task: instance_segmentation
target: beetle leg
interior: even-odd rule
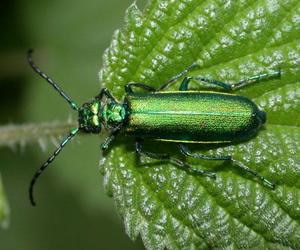
[[[105,97],[116,103],[118,103],[118,102],[113,96],[107,88],[102,88],[100,92],[95,98],[99,100],[102,100],[103,96],[107,96]]]
[[[192,78],[190,77],[185,77],[182,82],[179,89],[181,91],[187,91],[188,89],[189,82],[190,82]]]
[[[185,77],[180,86],[180,90],[183,91],[184,91],[188,90],[188,86],[191,80],[195,80],[201,82],[210,83],[208,84],[215,85],[221,87],[226,90],[232,90],[232,85],[230,84],[215,80],[210,79],[200,76],[192,76],[188,77]]]
[[[141,140],[137,140],[135,143],[136,153],[139,155],[144,155],[150,158],[161,160],[169,160],[170,158],[169,154],[162,154],[156,153],[145,151],[142,149],[143,144]]]
[[[180,151],[183,155],[195,158],[209,160],[230,160],[232,159],[231,156],[212,156],[195,153],[192,153],[188,146],[187,146],[183,144],[179,144],[179,147]]]
[[[109,135],[105,140],[100,146],[100,147],[104,152],[108,147],[109,145],[115,138],[120,132],[122,128],[123,124],[122,123],[120,124],[114,128],[113,129]]]
[[[109,144],[114,140],[116,136],[112,134],[113,135],[109,135],[105,140],[102,144],[101,142],[100,148],[104,151],[108,148]]]
[[[165,83],[161,85],[161,86],[157,88],[157,91],[160,91],[169,87],[174,83],[177,81],[175,80],[177,80],[190,71],[194,68],[198,67],[199,65],[197,63],[193,63],[181,72],[174,76]]]
[[[190,71],[194,68],[198,66],[198,64],[196,63],[194,63],[192,64],[181,72],[174,76],[165,83],[160,86],[161,87],[155,88],[153,87],[145,84],[143,83],[134,83],[136,82],[126,84],[125,87],[125,92],[128,93],[132,93],[134,92],[132,88],[133,87],[137,87],[150,92],[158,92],[162,90],[167,88],[177,80]]]
[[[233,159],[231,159],[231,162],[235,165],[239,167],[240,169],[253,175],[259,179],[269,187],[269,188],[274,189],[275,187],[275,185],[270,181],[263,176],[262,176],[257,172],[248,167],[241,162]]]
[[[210,156],[194,153],[192,153],[188,146],[181,144],[179,144],[180,152],[186,156],[189,156],[194,158],[210,160],[230,160],[234,165],[238,167],[242,170],[251,174],[258,178],[269,187],[273,189],[275,188],[275,185],[267,179],[259,174],[259,173],[255,171],[243,164],[243,163],[232,158],[232,156]]]
[[[243,79],[236,83],[231,84],[220,81],[207,78],[200,76],[195,76],[187,77],[186,83],[184,78],[180,88],[186,88],[184,89],[179,89],[182,90],[187,90],[189,82],[193,79],[194,80],[207,83],[213,85],[221,87],[225,90],[229,91],[234,90],[245,87],[245,86],[261,81],[259,80],[270,79],[276,78],[274,79],[280,79],[281,75],[281,71],[279,68],[279,70],[269,73],[265,73],[254,75],[254,76]]]
[[[131,88],[133,87],[137,87],[150,92],[155,92],[156,90],[155,88],[150,86],[143,83],[129,83],[125,85],[125,92],[128,93],[134,93],[133,89]]]
[[[236,83],[232,84],[231,85],[231,89],[234,90],[245,87],[245,86],[261,81],[259,80],[270,79],[280,79],[281,75],[281,69],[277,69],[279,70],[270,73],[266,73],[258,74],[248,78],[243,79]]]
[[[206,175],[212,178],[215,178],[215,173],[214,173],[196,168],[195,168],[188,164],[176,158],[170,157],[169,154],[162,154],[145,151],[142,148],[142,142],[141,140],[137,140],[135,144],[136,148],[136,153],[139,155],[144,155],[150,158],[155,159],[162,160],[166,160],[178,167],[186,169],[191,172],[191,173],[196,174]]]

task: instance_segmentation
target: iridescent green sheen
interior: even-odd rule
[[[125,96],[123,104],[116,100],[107,88],[102,88],[95,98],[79,107],[56,83],[36,66],[32,59],[32,51],[29,51],[27,56],[30,66],[56,90],[68,103],[72,109],[78,111],[78,127],[71,130],[69,136],[62,141],[59,146],[43,165],[36,171],[30,183],[29,194],[31,204],[35,205],[33,197],[33,188],[37,179],[61,151],[64,147],[78,132],[99,134],[103,127],[109,131],[109,135],[101,145],[101,149],[105,151],[120,132],[135,137],[135,150],[137,154],[160,160],[166,160],[178,167],[183,168],[194,174],[205,175],[215,179],[215,173],[199,169],[165,153],[157,153],[143,150],[143,140],[148,139],[177,142],[181,153],[185,156],[198,159],[230,161],[242,170],[258,178],[267,186],[274,189],[274,184],[259,173],[249,168],[229,155],[204,155],[197,153],[193,153],[185,143],[213,143],[217,144],[244,141],[254,136],[266,121],[266,114],[262,111],[248,98],[227,93],[203,91],[189,91],[189,83],[193,80],[222,88],[225,91],[232,91],[258,81],[274,76],[280,78],[281,74],[280,70],[270,74],[264,73],[249,77],[232,84],[199,76],[186,76],[180,84],[179,91],[173,92],[162,91],[169,87],[199,64],[194,63],[157,88],[138,82],[132,82],[125,85]],[[136,87],[145,92],[135,92]]]
[[[104,123],[106,125],[110,127],[114,126],[115,125],[124,121],[126,114],[126,110],[124,105],[114,102],[110,103],[106,103],[103,107],[100,118]]]
[[[136,93],[131,93],[125,98],[125,102],[128,107],[127,115],[126,133],[133,136],[143,138],[151,138],[157,140],[162,140],[195,143],[220,143],[241,141],[246,140],[254,136],[266,119],[265,113],[259,109],[252,101],[245,97],[225,93],[197,91],[178,91],[176,92]]]

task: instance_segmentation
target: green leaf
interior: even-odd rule
[[[0,228],[6,228],[8,225],[8,220],[9,210],[8,206],[4,192],[3,185],[2,186],[1,174],[0,177]]]
[[[268,118],[267,124],[254,139],[237,145],[221,146],[217,148],[204,148],[198,145],[192,149],[211,155],[231,155],[276,183],[275,191],[263,186],[260,182],[229,164],[186,159],[201,168],[215,171],[218,177],[215,181],[203,176],[194,176],[170,164],[143,159],[144,165],[139,164],[130,140],[118,141],[110,150],[106,156],[102,166],[107,192],[114,197],[118,210],[124,221],[127,234],[134,240],[140,234],[147,249],[208,249],[212,248],[253,249],[300,249],[300,243],[300,126],[300,68],[300,2],[296,0],[240,0],[236,1],[168,0],[151,0],[144,12],[140,12],[134,3],[128,10],[125,18],[126,24],[122,29],[115,32],[111,45],[104,55],[104,66],[100,73],[101,83],[112,91],[115,96],[121,99],[124,94],[124,85],[129,82],[142,82],[157,87],[196,61],[200,64],[200,69],[189,73],[232,83],[247,77],[281,68],[282,76],[280,80],[268,80],[238,91],[238,94],[250,97],[267,112]],[[148,149],[157,152],[166,151],[181,157],[176,147],[171,144],[156,144],[150,143]]]

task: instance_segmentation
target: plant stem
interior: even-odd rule
[[[57,138],[62,135],[67,134],[72,128],[77,127],[77,123],[72,121],[73,122],[64,122],[66,123],[57,122],[37,124],[11,125],[0,126],[0,146],[7,146],[11,147],[18,144],[23,145],[29,143],[41,142],[41,140],[48,138],[52,139]]]

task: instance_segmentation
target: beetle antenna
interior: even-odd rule
[[[29,190],[29,198],[32,205],[35,206],[36,204],[34,200],[33,193],[33,189],[37,179],[42,173],[49,165],[61,151],[66,144],[76,135],[79,130],[78,128],[75,128],[71,130],[69,136],[62,141],[60,145],[48,159],[35,173],[30,183]]]
[[[72,100],[69,97],[59,86],[58,84],[53,81],[53,79],[48,76],[43,72],[41,70],[33,61],[32,56],[33,51],[32,49],[28,51],[27,55],[27,59],[29,64],[36,73],[37,73],[49,83],[53,86],[56,91],[58,91],[61,96],[67,101],[73,110],[77,110],[78,112],[78,107],[76,103]]]

